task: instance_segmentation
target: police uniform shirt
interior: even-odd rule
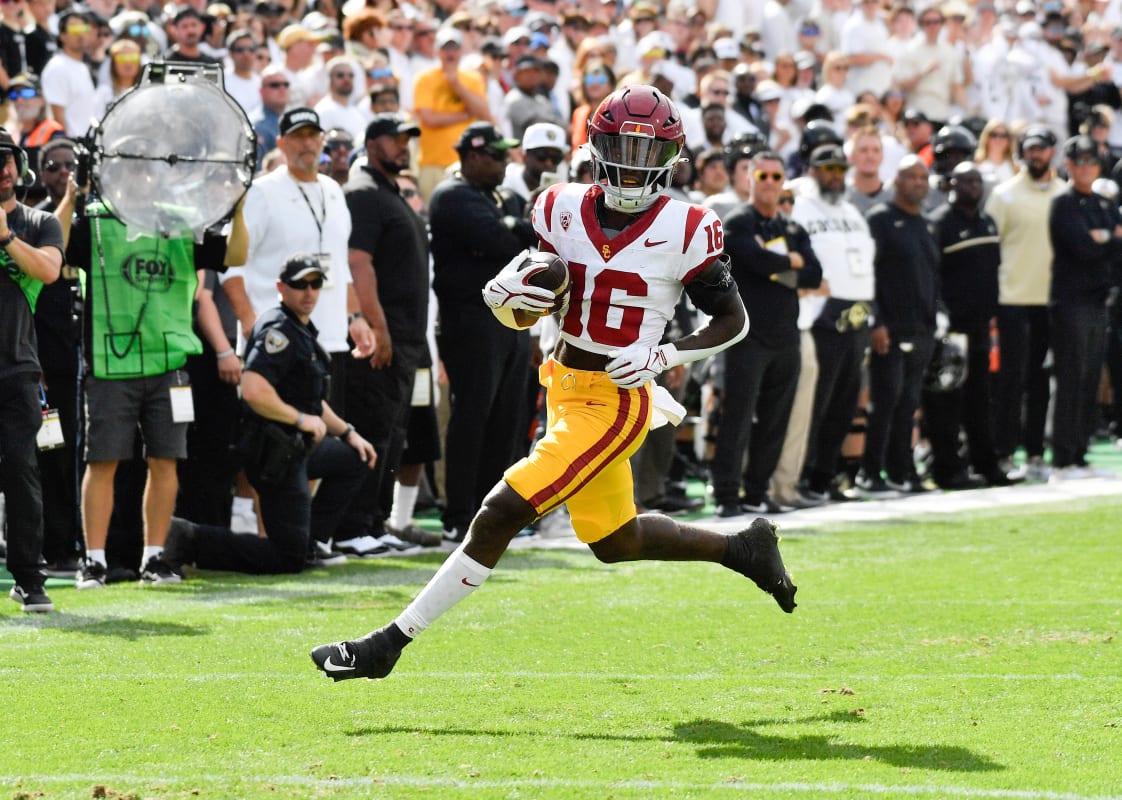
[[[285,306],[281,305],[264,313],[254,327],[248,348],[245,369],[259,374],[272,385],[281,399],[303,413],[320,416],[323,410],[322,401],[326,397],[329,368],[329,356],[317,341],[317,329],[313,323],[304,324]]]
[[[947,204],[932,215],[932,222],[941,254],[940,273],[941,296],[951,315],[978,315],[988,318],[996,313],[998,297],[998,268],[1001,260],[1000,242],[995,221],[982,210],[972,217]]]
[[[804,260],[804,266],[797,270],[798,288],[816,288],[821,284],[822,270],[805,229],[797,223],[779,215],[769,218],[762,215],[751,204],[745,204],[730,213],[724,222],[724,247],[731,260],[731,272],[741,295],[751,323],[748,337],[767,347],[778,348],[797,345],[800,339],[797,325],[799,310],[797,291],[772,279],[772,275],[791,269],[789,256],[762,245],[782,240],[786,253],[798,252]]]
[[[1083,194],[1071,187],[1053,199],[1049,215],[1049,229],[1053,252],[1050,305],[1077,304],[1099,304],[1105,301],[1111,282],[1111,266],[1122,254],[1122,239],[1114,235],[1115,226],[1122,223],[1116,204],[1095,193]],[[1107,230],[1111,232],[1111,239],[1104,244],[1095,243],[1090,234],[1091,230]]]
[[[901,341],[934,333],[938,283],[939,251],[926,219],[920,215],[907,213],[894,204],[880,205],[870,210],[867,219],[876,247],[874,264],[878,325],[886,325],[893,339]]]
[[[412,210],[401,196],[397,186],[375,169],[364,167],[349,180],[342,190],[352,217],[352,225],[348,248],[371,254],[377,282],[377,293],[392,338],[395,343],[423,344],[426,340],[429,287],[429,255],[428,234],[423,220]]]

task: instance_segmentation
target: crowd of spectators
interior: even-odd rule
[[[707,370],[691,369],[685,394],[710,449],[680,436],[668,489],[637,499],[643,507],[693,508],[680,491],[685,474],[702,475],[717,443],[717,503],[731,515],[744,505],[771,512],[843,498],[854,477],[875,493],[974,486],[1050,476],[1043,459],[1048,403],[1049,308],[1065,301],[1048,292],[1054,262],[1047,209],[1072,164],[1099,164],[1088,185],[1116,212],[1122,153],[1122,3],[1118,0],[947,0],[941,3],[859,0],[296,0],[155,6],[114,0],[5,0],[0,6],[0,117],[32,167],[21,179],[22,201],[53,211],[76,164],[72,142],[138,81],[144,64],[161,59],[216,65],[258,134],[258,175],[245,207],[250,245],[244,268],[204,282],[229,323],[219,359],[210,362],[227,384],[238,382],[225,360],[272,301],[272,284],[289,249],[318,253],[332,275],[314,318],[331,359],[335,390],[370,378],[346,367],[353,346],[376,334],[379,281],[354,276],[357,231],[340,190],[369,157],[371,122],[402,113],[401,195],[420,214],[435,192],[438,222],[467,238],[473,221],[443,181],[460,180],[474,200],[492,196],[496,221],[517,239],[536,193],[555,181],[591,181],[586,127],[590,112],[613,87],[650,83],[677,102],[688,148],[671,192],[712,208],[742,234],[732,257],[755,327],[741,354],[725,354]],[[956,245],[917,234],[948,216],[957,165],[975,162],[981,198],[959,209],[987,249],[985,293],[993,293],[992,317],[971,316],[976,366],[982,331],[993,330],[1003,352],[991,360],[996,404],[984,425],[952,414],[951,448],[986,447],[944,475],[927,474],[912,441],[912,424],[930,344],[944,333],[924,308],[916,346],[897,352],[877,330],[901,319],[884,284],[897,258],[876,246],[924,256],[912,266],[932,311],[962,288],[945,266]],[[473,326],[491,326],[475,287],[438,279],[428,340],[438,319],[462,326],[457,304],[471,305],[473,323],[445,340],[434,362],[451,353],[450,371],[476,374],[497,365],[472,364]],[[908,400],[881,430],[875,402],[868,421],[878,452],[861,455],[866,369],[860,362],[871,333],[873,356],[894,353],[910,365],[873,381]],[[380,467],[357,515],[379,535],[410,523],[390,504],[397,467],[411,475],[413,498],[420,465],[400,458],[404,443],[387,434],[399,461]],[[83,542],[75,534],[76,496],[48,510],[46,551],[54,572],[72,571]],[[1064,428],[1063,477],[1091,474],[1084,458],[1089,433],[1119,423],[1117,402],[1103,419]],[[1080,305],[1108,308],[1103,347],[1090,349],[1120,383],[1122,355],[1113,295],[1095,286]],[[1098,410],[1097,382],[1085,374],[1065,385],[1064,407]],[[461,538],[479,491],[467,486],[444,521],[452,539]],[[526,403],[501,416],[528,429],[514,450],[532,440],[535,387],[527,382]],[[1052,222],[1064,235],[1054,263],[1070,265],[1083,231]],[[239,486],[233,522],[255,530],[247,486]],[[308,157],[307,142],[315,142],[319,180],[285,165]],[[828,331],[806,315],[824,308],[847,315]],[[473,248],[480,278],[506,261]],[[1102,213],[1092,245],[1104,247],[1117,236]],[[452,403],[453,430],[481,409]],[[435,241],[436,261],[458,258],[454,241]],[[408,369],[430,382],[426,356],[417,350]],[[501,143],[512,155],[492,169],[482,160]],[[813,344],[842,357],[819,371]],[[1051,318],[1086,333],[1078,312]],[[43,370],[74,377],[69,366],[47,358]],[[477,461],[462,454],[455,435],[450,448],[467,470]],[[1065,158],[1064,143],[1079,133],[1083,142]],[[382,274],[377,254],[357,266]],[[1018,448],[1027,448],[1028,465],[1012,462]],[[760,302],[769,288],[783,301]]]

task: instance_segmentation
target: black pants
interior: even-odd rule
[[[925,373],[933,351],[934,340],[932,335],[920,335],[910,340],[911,350],[902,349],[900,345],[909,343],[893,341],[888,353],[884,355],[872,354],[869,368],[870,388],[870,408],[862,466],[867,475],[874,478],[884,469],[892,480],[901,481],[909,479],[915,471],[912,444],[915,413],[919,406]]]
[[[44,538],[43,543],[43,556],[49,564],[78,557],[82,546],[79,494],[78,424],[79,390],[77,374],[56,373],[44,375],[48,405],[58,412],[65,444],[59,447],[37,453],[42,486]]]
[[[37,382],[32,375],[21,374],[0,381],[0,489],[5,495],[7,527],[7,568],[16,582],[26,587],[39,584],[43,579],[40,563],[43,541],[43,512],[40,476],[38,465],[36,436],[42,423],[42,414]]]
[[[1044,435],[1049,397],[1049,379],[1044,363],[1050,344],[1048,309],[1044,306],[1003,306],[998,307],[997,317],[999,333],[1000,363],[993,411],[995,422],[995,444],[999,458],[1008,458],[1023,444],[1028,457],[1043,456]]]
[[[837,473],[839,457],[845,440],[851,429],[858,406],[864,370],[864,360],[871,332],[866,328],[839,333],[835,328],[815,327],[811,331],[815,341],[819,370],[816,388],[804,470],[810,489],[816,492],[826,492]]]
[[[378,455],[375,468],[365,473],[362,489],[355,497],[346,515],[344,529],[369,532],[376,536],[383,534],[386,510],[381,505],[387,486],[393,486],[405,446],[413,384],[418,364],[424,354],[425,342],[411,346],[394,340],[393,363],[379,369],[372,368],[367,360],[348,359],[346,373],[346,395],[349,405],[346,421],[355,425],[357,431],[373,445]]]
[[[1053,466],[1058,468],[1085,464],[1086,452],[1095,429],[1098,393],[1106,344],[1107,313],[1104,303],[1079,303],[1055,306],[1050,309],[1056,388],[1052,438]]]
[[[237,387],[222,382],[218,377],[217,362],[213,350],[207,346],[203,354],[188,357],[186,367],[190,379],[196,420],[189,424],[187,434],[188,458],[178,462],[179,489],[175,515],[202,524],[229,527],[234,482],[237,472],[232,452],[240,412]]]
[[[529,428],[526,389],[530,376],[530,346],[528,332],[509,329],[499,324],[483,303],[469,305],[441,303],[439,350],[449,378],[451,394],[451,412],[447,428],[445,454],[446,476],[446,502],[443,519],[445,529],[462,528],[468,525],[485,496],[501,478],[504,470],[527,452]]]
[[[984,475],[993,473],[998,465],[994,441],[990,371],[990,318],[951,315],[950,321],[952,329],[967,335],[967,376],[961,388],[947,392],[925,392],[923,399],[925,426],[932,450],[932,476],[936,482],[945,483],[967,467],[960,453],[959,432],[965,433],[969,463],[977,473]]]
[[[762,502],[780,456],[801,367],[798,340],[791,346],[776,349],[765,346],[749,338],[741,341],[724,351],[724,392],[720,432],[711,465],[711,473],[715,499],[718,504],[737,504],[742,481],[745,501],[755,504]]]
[[[356,451],[337,437],[329,436],[324,438],[286,480],[275,484],[263,484],[252,470],[247,471],[247,476],[259,495],[262,519],[267,535],[264,539],[254,534],[236,534],[219,526],[197,526],[198,550],[196,565],[201,568],[259,574],[295,573],[303,569],[308,549],[310,530],[315,530],[319,539],[333,536],[353,496],[359,489],[367,471]],[[323,478],[314,500],[310,496],[309,479]]]

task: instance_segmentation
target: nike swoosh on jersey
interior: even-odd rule
[[[464,585],[475,588],[479,586],[479,584],[475,584],[468,581],[466,577],[461,579],[461,581]]]
[[[652,241],[649,239],[644,239],[644,245],[649,248],[667,243],[667,240]]]
[[[338,665],[333,662],[330,657],[323,663],[323,669],[328,672],[354,671],[355,668],[343,665]]]

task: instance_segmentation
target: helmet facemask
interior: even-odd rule
[[[674,170],[681,156],[680,142],[655,138],[653,125],[645,123],[626,123],[620,126],[620,134],[592,133],[589,144],[593,159],[593,179],[603,188],[606,206],[626,214],[648,209],[671,185]]]

